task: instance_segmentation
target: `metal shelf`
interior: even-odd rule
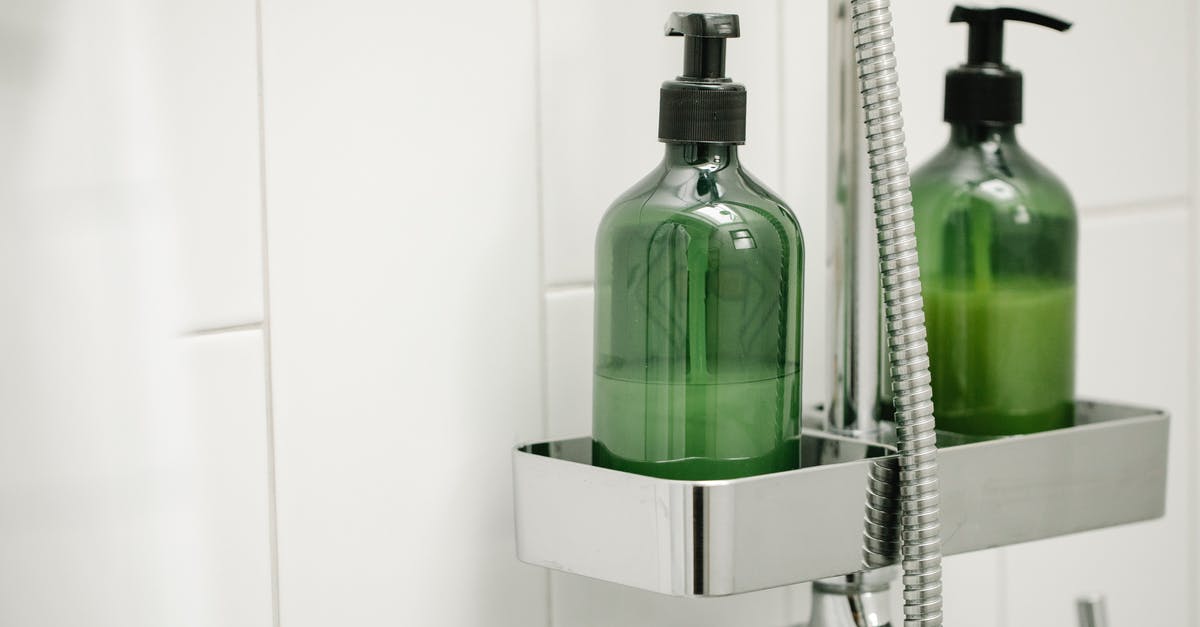
[[[515,509],[518,557],[528,563],[675,596],[723,596],[855,572],[860,569],[866,484],[872,464],[896,464],[888,446],[843,438],[806,428],[801,438],[803,469],[732,480],[688,482],[653,478],[592,466],[590,437],[524,445],[514,450]],[[1162,411],[1106,403],[1078,401],[1076,426],[1044,433],[949,445],[939,451],[944,554],[957,554],[1157,518],[1164,514],[1168,442],[1168,415]]]

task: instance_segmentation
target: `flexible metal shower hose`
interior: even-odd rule
[[[866,121],[866,133],[877,228],[881,274],[897,428],[899,456],[899,472],[877,464],[869,482],[864,562],[867,567],[882,566],[894,562],[897,527],[903,571],[905,627],[934,627],[942,625],[941,552],[936,438],[931,383],[908,167],[894,53],[890,0],[851,0],[853,37]],[[898,500],[899,520],[895,515]]]

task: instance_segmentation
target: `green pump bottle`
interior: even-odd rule
[[[939,429],[971,435],[1004,435],[1032,433],[1071,425],[1073,418],[1077,216],[1070,194],[1058,178],[1026,152],[1016,141],[1015,126],[1022,121],[1022,75],[1002,62],[1002,37],[1004,21],[1024,21],[1064,32],[1071,24],[1017,8],[971,9],[956,6],[949,21],[969,24],[968,63],[947,72],[944,117],[951,127],[949,144],[911,177],[925,307],[934,400]]]
[[[592,458],[598,466],[666,478],[696,480],[733,478],[796,468],[799,454],[798,437],[801,402],[801,311],[803,248],[799,224],[784,202],[746,171],[737,152],[745,137],[746,88],[724,76],[725,39],[740,35],[737,15],[675,13],[668,22],[667,35],[683,36],[686,51],[684,73],[661,88],[659,138],[666,144],[664,160],[607,210],[596,237],[596,319]]]

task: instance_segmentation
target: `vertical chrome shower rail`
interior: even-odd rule
[[[828,247],[827,260],[829,286],[827,292],[831,330],[827,354],[832,361],[826,420],[827,429],[838,434],[868,439],[880,438],[881,385],[880,338],[881,329],[878,257],[873,219],[873,201],[866,167],[867,159],[857,68],[854,57],[850,19],[850,0],[829,0],[829,148]]]
[[[872,192],[868,174],[863,112],[852,35],[850,0],[829,0],[828,9],[828,161],[827,232],[828,320],[831,327],[827,345],[831,366],[824,428],[830,432],[866,440],[889,440],[881,414],[885,406],[882,391],[880,284]],[[896,468],[875,463],[868,481],[864,539],[864,572],[815,582],[813,595],[822,590],[821,603],[814,602],[810,627],[840,626],[873,627],[872,621],[852,608],[865,606],[867,598],[888,598],[899,554],[897,480]]]

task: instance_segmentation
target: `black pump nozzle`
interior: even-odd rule
[[[683,36],[685,45],[684,71],[680,79],[725,79],[725,63],[726,39],[740,37],[739,16],[730,14],[696,13],[675,12],[669,16],[665,31],[666,36]]]
[[[969,28],[968,64],[975,65],[990,63],[1003,65],[1003,30],[1005,21],[1019,21],[1042,26],[1062,32],[1068,30],[1072,25],[1068,22],[1046,15],[1018,8],[1004,7],[989,9],[984,9],[955,6],[949,19],[951,23],[967,23]]]
[[[1019,21],[1047,27],[1061,32],[1069,29],[1072,24],[1050,16],[1017,8],[1003,7],[986,9],[955,6],[950,16],[950,23],[968,23],[969,31],[967,63],[946,73],[946,85],[944,119],[949,122],[1012,124],[1021,122],[1023,118],[1023,79],[1020,72],[1003,63],[1003,31],[1005,21]]]
[[[675,12],[669,16],[665,30],[666,36],[683,36],[685,49],[683,74],[674,80],[663,83],[660,96],[659,140],[669,142],[688,142],[740,144],[745,140],[746,92],[742,85],[732,82],[725,74],[726,39],[740,36],[739,17],[733,14]]]

